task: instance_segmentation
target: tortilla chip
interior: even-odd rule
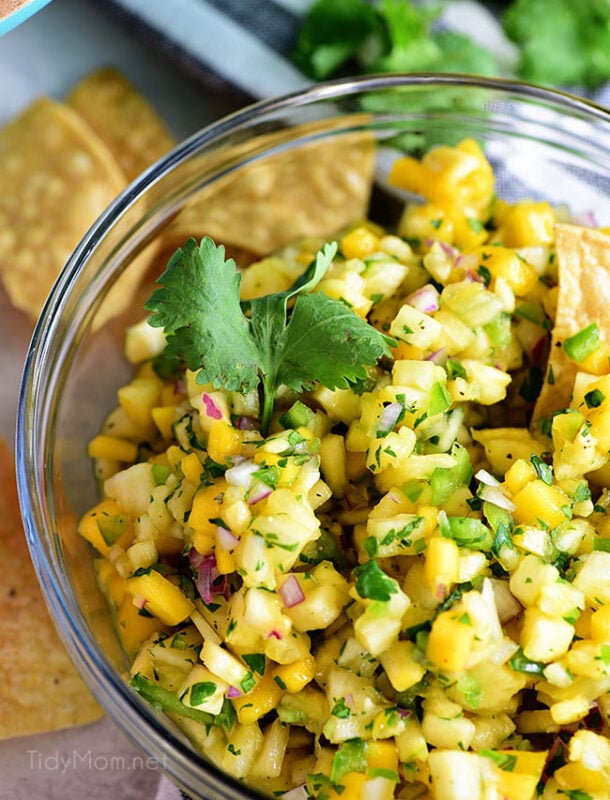
[[[13,461],[5,442],[0,439],[0,563],[4,566],[0,575],[0,733],[0,739],[39,733],[87,723],[99,718],[103,712],[91,695],[65,651],[46,609],[30,558],[19,512]]]
[[[263,256],[302,237],[332,235],[349,224],[366,216],[372,187],[375,149],[373,137],[365,133],[353,133],[309,142],[296,149],[271,155],[259,163],[254,162],[220,180],[218,184],[202,190],[177,216],[167,232],[170,239],[210,236],[216,241],[226,243]],[[265,144],[277,144],[281,150],[281,136],[277,134]],[[327,124],[332,131],[332,120]]]
[[[126,178],[106,146],[89,128],[76,112],[66,106],[46,98],[40,98],[0,132],[0,276],[13,304],[36,318],[58,273],[88,227],[126,185]]]
[[[66,99],[67,104],[80,115],[106,144],[115,157],[129,180],[133,180],[155,161],[172,148],[175,143],[164,123],[148,100],[144,98],[125,76],[113,68],[102,68],[87,76],[74,87]]]
[[[559,288],[557,308],[547,372],[551,371],[553,378],[552,384],[545,380],[534,410],[533,421],[539,420],[569,405],[577,372],[580,367],[566,356],[562,346],[565,340],[593,323],[598,323],[601,340],[610,345],[610,237],[596,229],[564,224],[555,227]]]

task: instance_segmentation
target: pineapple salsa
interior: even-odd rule
[[[466,139],[455,147],[437,146],[420,159],[398,158],[388,179],[421,199],[407,205],[396,233],[365,221],[337,234],[337,243],[302,240],[240,271],[211,240],[190,241],[174,255],[146,307],[151,315],[126,331],[126,356],[138,369],[90,446],[104,498],[81,518],[78,531],[96,548],[96,570],[131,662],[130,684],[156,708],[164,710],[209,760],[250,787],[286,800],[432,800],[599,800],[610,797],[610,491],[610,345],[597,318],[587,319],[587,301],[566,311],[561,281],[574,276],[574,246],[590,235],[601,249],[610,247],[603,231],[570,225],[565,211],[542,202],[496,199],[492,168],[477,143]],[[579,328],[565,336],[559,322],[567,317]]]

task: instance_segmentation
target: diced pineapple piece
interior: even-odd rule
[[[267,782],[279,776],[284,766],[287,747],[289,742],[290,730],[289,726],[283,725],[280,720],[276,719],[263,730],[264,740],[263,745],[249,773],[249,780],[261,780]]]
[[[419,721],[416,717],[408,717],[405,729],[396,735],[395,739],[401,763],[408,763],[414,761],[425,761],[428,756],[428,746]]]
[[[163,386],[161,379],[154,377],[137,377],[118,390],[118,399],[121,406],[129,417],[140,427],[151,428],[153,422],[151,413],[153,408],[159,405],[161,391]]]
[[[127,468],[107,479],[104,483],[104,491],[107,496],[115,500],[122,511],[131,514],[138,515],[147,511],[150,501],[151,494],[155,487],[153,468],[150,463],[141,462]]]
[[[244,692],[251,691],[255,684],[252,674],[248,667],[227,650],[209,639],[205,639],[200,655],[201,661],[212,673],[225,681],[231,686]]]
[[[263,735],[257,722],[250,724],[239,724],[234,725],[228,738],[227,745],[222,758],[221,765],[222,769],[229,774],[239,779],[247,777],[263,747]]]
[[[534,245],[551,245],[554,241],[554,228],[556,220],[554,211],[548,201],[537,201],[523,200],[514,204],[508,209],[494,238],[508,247],[526,247]]]
[[[422,704],[423,711],[422,728],[427,742],[431,745],[438,748],[461,749],[468,749],[475,734],[474,722],[465,716],[462,707],[448,699],[439,689],[427,695]]]
[[[154,327],[150,325],[147,318],[126,328],[125,334],[124,349],[126,358],[130,363],[135,364],[146,361],[153,358],[161,353],[165,347],[166,341],[165,332],[163,327]]]
[[[407,343],[423,349],[423,350],[434,349],[439,342],[442,331],[441,325],[431,316],[408,304],[404,304],[400,309],[390,325],[390,334]]]
[[[343,436],[338,434],[329,433],[320,441],[320,467],[325,480],[332,490],[334,495],[338,497],[343,497],[348,483],[346,472],[346,461],[345,440]]]
[[[188,706],[214,715],[219,714],[222,708],[228,686],[222,679],[212,673],[201,664],[195,664],[178,691],[178,697]]]
[[[583,565],[578,572],[573,582],[574,586],[583,592],[589,602],[596,607],[610,602],[610,553],[603,551],[595,551],[587,555]]]
[[[525,606],[534,606],[537,602],[543,586],[556,583],[560,578],[558,570],[551,564],[532,554],[527,554],[520,562],[517,568],[510,577],[510,589],[513,595]]]
[[[527,608],[524,613],[524,618],[520,641],[525,656],[531,660],[546,663],[558,659],[568,651],[574,635],[574,626],[563,619],[550,616],[535,608]]]

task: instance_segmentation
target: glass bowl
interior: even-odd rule
[[[195,234],[227,228],[227,238],[245,258],[252,242],[258,252],[301,234],[329,234],[351,213],[350,192],[362,193],[358,172],[340,158],[318,156],[324,150],[332,154],[365,142],[375,147],[371,216],[391,226],[404,198],[387,188],[385,177],[392,160],[403,151],[419,151],[434,143],[473,137],[482,144],[496,172],[498,194],[508,199],[543,198],[568,206],[574,216],[594,210],[601,224],[610,224],[610,115],[602,108],[575,97],[509,81],[438,75],[391,75],[326,83],[293,95],[256,104],[213,125],[184,142],[125,190],[89,230],[64,268],[51,293],[33,335],[25,367],[18,414],[17,461],[20,497],[30,548],[45,598],[66,646],[100,704],[132,740],[193,798],[251,798],[254,794],[207,762],[166,719],[141,700],[124,680],[127,663],[104,600],[96,585],[89,545],[76,534],[77,517],[97,500],[97,487],[86,444],[97,433],[106,412],[116,404],[116,389],[127,380],[131,369],[123,357],[122,330],[142,316],[146,290],[161,266],[169,231],[180,229],[194,203],[207,214],[206,230],[189,230]],[[227,219],[228,208],[240,208],[239,217]]]

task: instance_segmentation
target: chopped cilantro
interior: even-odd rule
[[[306,13],[297,34],[297,41],[293,58],[302,71],[314,80],[322,80],[338,74],[365,72],[401,72],[424,71],[465,72],[494,75],[497,71],[495,60],[489,51],[475,43],[469,37],[449,31],[438,31],[430,29],[440,9],[422,7],[406,0],[382,0],[376,3],[365,0],[316,0]]]
[[[588,392],[584,395],[584,399],[586,404],[588,408],[597,408],[603,403],[605,399],[605,395],[600,390],[596,388]]]
[[[341,744],[333,759],[330,780],[336,782],[341,781],[344,775],[350,772],[365,772],[367,768],[367,751],[368,747],[367,742],[360,739],[351,739]]]
[[[244,654],[241,656],[244,662],[247,664],[251,671],[263,676],[265,672],[265,655],[262,653],[255,653],[253,654]]]
[[[486,757],[493,761],[502,771],[513,772],[517,763],[517,756],[509,753],[503,753],[484,749],[479,751],[481,755]]]
[[[358,594],[361,598],[369,599],[377,601],[386,602],[390,600],[391,595],[398,592],[397,583],[383,571],[375,560],[371,560],[363,565],[356,567],[353,571],[356,580],[355,587]]]
[[[503,24],[506,35],[520,47],[519,60],[516,69],[518,77],[540,84],[583,86],[593,90],[610,77],[610,6],[604,2],[576,3],[571,0],[512,0],[503,17]]]
[[[553,481],[553,471],[551,466],[547,464],[537,455],[531,455],[531,462],[536,472],[538,478],[548,485],[552,485]]]
[[[351,716],[351,712],[344,698],[339,698],[331,710],[331,714],[341,719],[347,718]]]
[[[523,653],[520,648],[509,660],[508,664],[515,671],[533,675],[542,675],[546,664],[528,659]]]
[[[190,691],[190,703],[194,706],[198,706],[215,693],[217,689],[217,684],[210,681],[205,681],[203,682],[198,682],[192,685]]]
[[[174,694],[153,681],[145,677],[140,673],[136,673],[130,680],[131,687],[156,710],[160,710],[180,715],[201,723],[209,727],[214,723],[215,719],[213,715],[186,705]]]

